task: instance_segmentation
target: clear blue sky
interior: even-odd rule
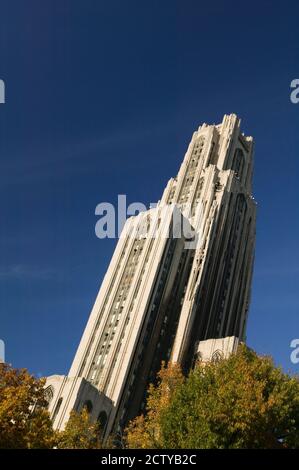
[[[97,239],[94,233],[96,204],[103,201],[115,202],[118,194],[127,194],[129,201],[153,202],[158,200],[168,179],[176,173],[193,131],[203,122],[219,122],[224,113],[236,112],[241,118],[244,132],[254,136],[256,142],[254,194],[258,204],[257,243],[253,291],[247,342],[260,353],[269,353],[287,370],[299,373],[299,366],[290,364],[290,340],[299,337],[299,259],[298,248],[299,228],[298,193],[299,153],[299,106],[290,102],[290,81],[299,77],[299,5],[297,1],[222,1],[205,2],[189,0],[138,1],[54,0],[0,0],[0,78],[6,82],[6,105],[0,105],[0,336],[6,343],[6,360],[17,367],[26,367],[35,374],[66,373],[69,367],[114,247],[114,241]]]

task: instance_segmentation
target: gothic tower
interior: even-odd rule
[[[253,150],[253,139],[241,133],[239,120],[235,114],[225,116],[219,125],[203,125],[194,133],[177,176],[169,180],[158,206],[127,220],[92,310],[68,376],[52,376],[47,379],[47,395],[54,428],[63,429],[72,409],[80,410],[83,406],[87,407],[93,420],[101,420],[106,437],[113,430],[121,428],[144,408],[146,388],[154,380],[163,360],[177,362],[187,371],[202,352],[207,350],[206,345],[225,344],[225,354],[233,350],[239,340],[245,341],[254,253],[256,205],[252,196]],[[152,227],[158,229],[153,236]],[[145,225],[148,230],[139,230]]]

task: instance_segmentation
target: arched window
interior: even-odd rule
[[[244,165],[244,155],[241,149],[239,147],[235,152],[232,166],[232,170],[235,171],[237,177],[242,178],[243,169]]]
[[[214,351],[214,353],[212,355],[211,361],[214,362],[218,362],[222,360],[223,358],[223,353],[222,351],[218,349],[219,350]]]
[[[97,420],[102,430],[104,430],[107,422],[108,416],[107,418],[107,414],[104,410],[99,413],[98,420]]]
[[[51,385],[47,387],[46,388],[44,392],[44,396],[46,403],[47,401],[47,406],[49,406],[54,396],[54,389],[52,385]]]
[[[84,409],[85,407],[89,414],[91,414],[92,413],[93,407],[91,400],[86,400],[83,406]]]

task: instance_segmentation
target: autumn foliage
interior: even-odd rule
[[[0,364],[0,448],[5,449],[61,448],[80,449],[101,448],[101,431],[98,425],[91,423],[87,410],[83,409],[80,413],[72,412],[65,430],[59,432],[53,430],[45,398],[44,379],[38,379],[28,373],[27,369],[15,369],[6,364]]]
[[[146,415],[140,415],[130,423],[126,431],[126,439],[129,448],[160,448],[163,439],[162,432],[162,424],[161,420],[164,414],[169,407],[174,393],[183,382],[184,378],[179,365],[175,364],[170,364],[167,369],[164,362],[158,376],[158,386],[151,384],[148,391],[147,410]]]
[[[291,377],[273,365],[271,358],[259,356],[244,346],[240,346],[238,352],[226,359],[206,364],[199,363],[187,378],[183,379],[177,366],[164,367],[160,375],[160,382],[156,387],[150,386],[148,401],[148,415],[136,418],[127,428],[127,445],[132,448],[171,448],[175,449],[192,448],[299,448],[299,384],[298,377]]]
[[[245,448],[299,448],[299,377],[286,375],[281,369],[274,366],[271,358],[258,356],[255,352],[241,345],[237,352],[228,358],[204,364],[199,362],[186,378],[177,364],[163,365],[158,375],[157,384],[149,386],[146,413],[131,421],[125,432],[125,445],[130,448],[156,449]],[[72,412],[65,430],[58,432],[53,430],[49,414],[46,407],[44,380],[35,378],[24,369],[15,369],[5,364],[0,364],[0,448],[39,448],[82,449],[102,448],[102,433],[97,424],[91,422],[87,410],[83,409],[80,413]]]
[[[91,423],[89,413],[85,407],[81,412],[82,413],[72,412],[64,431],[57,434],[57,447],[61,449],[97,449],[102,448],[100,429],[98,423]]]
[[[46,402],[44,396],[44,380],[35,378],[24,369],[14,369],[8,365],[0,363],[0,448],[51,448],[54,443],[54,434],[48,412],[45,409]]]

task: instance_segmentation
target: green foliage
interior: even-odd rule
[[[171,397],[167,406],[156,413],[156,421],[159,425],[159,435],[154,444],[156,448],[299,448],[299,383],[297,377],[290,377],[275,366],[269,357],[261,357],[244,346],[240,346],[238,352],[223,360],[206,364],[198,364],[186,380],[179,383]],[[140,417],[129,426],[128,441],[129,446],[139,447],[143,435],[148,435],[148,420],[143,418],[142,429],[139,422]],[[150,400],[154,391],[150,391]],[[138,438],[134,440],[136,433]]]
[[[198,364],[188,377],[184,378],[178,365],[172,364],[167,368],[163,365],[158,377],[158,384],[149,388],[146,414],[138,417],[130,423],[126,431],[126,444],[131,448],[299,448],[299,382],[297,377],[291,377],[273,365],[271,358],[259,356],[244,346],[240,346],[237,353],[217,362]],[[47,409],[44,394],[44,380],[35,378],[24,369],[15,369],[5,364],[0,364],[0,448],[59,448],[82,449],[101,448],[101,433],[98,424],[91,423],[89,413],[85,408],[80,413],[72,412],[64,431],[54,433]]]

